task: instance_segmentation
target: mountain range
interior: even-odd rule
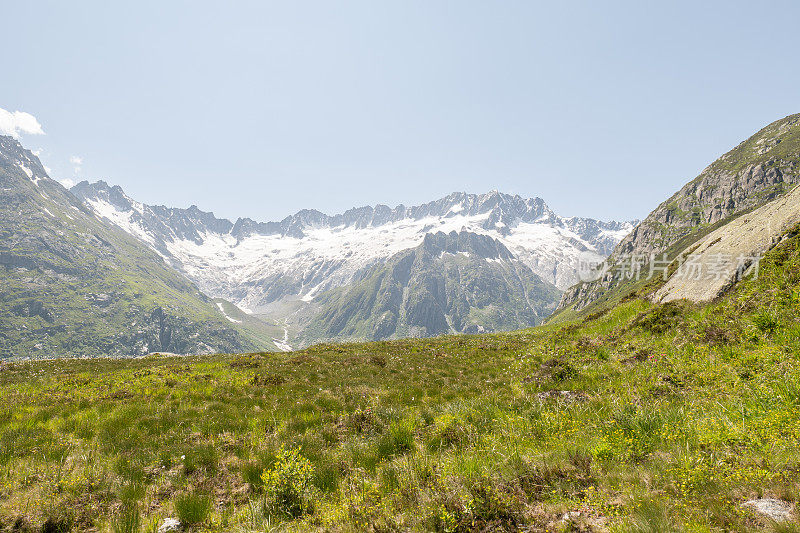
[[[800,115],[792,115],[770,124],[715,161],[640,222],[608,222],[556,215],[540,198],[524,198],[494,191],[484,194],[455,193],[420,206],[366,206],[332,216],[306,209],[277,222],[219,218],[194,206],[187,209],[147,205],[130,198],[119,186],[84,181],[67,190],[48,176],[37,157],[10,137],[0,137],[0,351],[3,357],[138,355],[154,351],[201,353],[273,349],[286,350],[322,341],[374,340],[515,329],[597,313],[628,297],[642,296],[662,303],[683,298],[700,302],[719,296],[737,281],[745,269],[757,269],[756,257],[770,249],[797,225],[800,196],[794,189],[800,178]],[[680,277],[686,265],[695,263],[718,271],[715,281]],[[655,278],[625,275],[634,258],[644,272],[658,263],[665,273]],[[752,258],[738,268],[711,265],[715,258],[735,255]],[[585,264],[600,264],[593,279],[580,279]]]
[[[289,338],[302,344],[324,339],[379,339],[401,335],[430,335],[438,333],[521,328],[537,324],[552,311],[561,291],[576,282],[580,260],[602,262],[618,241],[634,227],[635,222],[605,222],[586,218],[557,216],[540,198],[525,199],[495,191],[483,194],[454,193],[435,201],[413,207],[376,205],[357,208],[332,216],[313,210],[303,210],[278,222],[257,222],[244,217],[232,222],[192,206],[186,209],[147,205],[130,198],[121,188],[102,181],[91,183],[82,181],[70,191],[99,216],[127,231],[161,255],[165,261],[197,284],[206,294],[235,304],[238,308],[285,327],[284,335],[276,339],[281,347]],[[406,296],[389,300],[399,304],[389,309],[380,308],[380,316],[389,311],[398,327],[353,325],[354,318],[376,310],[369,305],[345,304],[341,299],[363,292],[378,270],[392,267],[426,243],[431,234],[441,234],[457,242],[470,242],[473,237],[484,237],[503,250],[500,256],[514,264],[504,277],[495,274],[499,267],[476,254],[467,262],[463,251],[460,268],[450,271],[454,277],[441,281],[443,287],[463,279],[468,270],[477,279],[496,281],[489,286],[472,288],[472,300],[462,300],[457,314],[420,285],[402,287]],[[435,322],[402,324],[410,301],[434,302],[438,307],[423,314]],[[507,308],[509,315],[501,319],[494,313],[479,313],[470,302],[482,301],[480,290],[499,296],[490,303],[493,309]],[[444,258],[418,254],[414,268],[429,272],[441,266]],[[536,305],[524,310],[518,305],[529,300]],[[354,316],[342,317],[343,309],[352,310]],[[381,294],[370,294],[368,300],[380,300]],[[336,325],[344,320],[350,325],[341,329]],[[335,301],[342,309],[331,311]],[[377,284],[374,291],[387,290]],[[395,278],[411,281],[413,276]],[[325,317],[334,321],[324,325]]]

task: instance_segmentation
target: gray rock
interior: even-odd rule
[[[793,515],[793,506],[788,502],[772,498],[762,498],[758,499],[752,499],[743,503],[742,507],[750,509],[760,516],[768,518],[776,522],[784,522],[792,519]]]
[[[158,533],[164,533],[179,532],[183,530],[183,528],[179,520],[172,518],[166,518],[158,528]]]

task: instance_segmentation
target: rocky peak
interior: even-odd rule
[[[466,231],[457,232],[453,231],[449,233],[439,232],[426,234],[421,248],[436,258],[445,253],[453,255],[461,253],[484,259],[503,259],[510,260],[514,258],[513,254],[498,240],[486,235],[482,235]]]
[[[12,175],[23,176],[35,184],[42,179],[50,180],[45,170],[38,157],[29,150],[24,148],[17,139],[10,136],[0,136],[0,167],[10,172],[4,173],[4,180],[8,180]]]

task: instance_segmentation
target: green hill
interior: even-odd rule
[[[304,326],[302,335],[306,343],[322,340],[381,340],[406,337],[426,337],[452,333],[470,333],[512,330],[531,326],[541,322],[553,310],[560,295],[559,289],[539,277],[528,267],[512,255],[504,245],[490,237],[465,231],[447,233],[429,233],[418,247],[398,253],[386,262],[369,270],[362,279],[349,285],[320,295],[314,301],[313,318]]]

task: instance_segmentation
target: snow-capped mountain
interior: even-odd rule
[[[230,300],[246,310],[258,312],[285,297],[294,297],[309,301],[322,292],[351,283],[363,277],[369,268],[404,250],[419,246],[427,234],[437,232],[466,231],[495,238],[543,279],[564,290],[577,280],[576,266],[579,259],[601,261],[633,227],[633,222],[604,222],[586,218],[557,216],[540,198],[525,199],[495,191],[485,194],[454,193],[438,200],[414,207],[377,205],[357,208],[332,216],[313,210],[303,210],[278,222],[263,223],[244,218],[232,222],[202,211],[195,206],[185,209],[146,205],[129,198],[121,188],[102,182],[90,183],[83,181],[70,190],[97,213],[144,241],[201,287],[209,295]]]

